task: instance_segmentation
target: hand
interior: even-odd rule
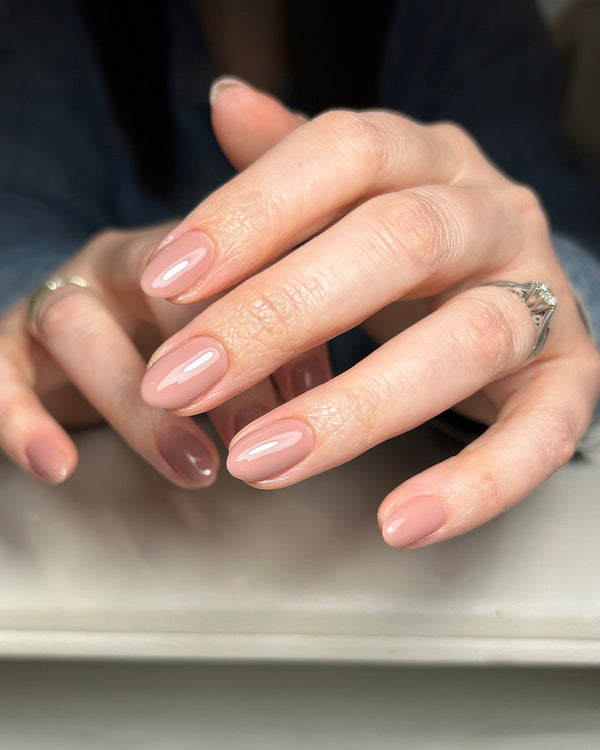
[[[89,283],[89,289],[68,285],[44,296],[36,315],[37,336],[31,334],[28,323],[28,300],[24,300],[0,320],[0,447],[23,468],[50,482],[60,482],[71,474],[77,462],[76,447],[62,426],[81,426],[106,419],[130,446],[171,481],[183,487],[202,487],[214,482],[220,458],[214,444],[193,421],[144,404],[138,389],[146,367],[144,355],[192,318],[208,303],[181,307],[146,297],[139,287],[140,274],[154,245],[172,224],[131,231],[106,231],[93,238],[74,258],[55,272],[55,276],[81,276]],[[225,442],[250,419],[277,406],[281,400],[272,382],[267,379],[223,405],[210,416]],[[288,396],[302,391],[303,384],[295,377],[293,364],[274,376]],[[329,376],[327,353],[321,348],[311,355],[319,362],[324,378]]]
[[[487,160],[467,134],[453,124],[422,125],[391,112],[330,112],[304,124],[272,98],[231,82],[218,88],[212,111],[216,134],[234,164],[238,149],[254,139],[270,149],[241,174],[206,199],[162,241],[144,273],[143,284],[147,293],[188,305],[231,289],[162,345],[154,355],[141,391],[146,403],[188,415],[210,410],[255,384],[290,359],[364,321],[385,344],[352,369],[265,414],[243,429],[231,442],[228,466],[232,473],[259,488],[280,488],[347,461],[375,444],[406,431],[451,407],[491,426],[485,434],[451,458],[406,481],[383,499],[378,518],[385,540],[393,546],[420,546],[452,537],[478,525],[519,501],[569,459],[586,428],[600,387],[600,359],[584,327],[565,276],[553,251],[544,214],[533,191],[510,181]],[[486,285],[495,280],[529,281],[538,279],[549,285],[559,300],[548,340],[536,359],[529,359],[537,332],[526,304],[506,289]],[[211,267],[181,271],[172,287],[163,282],[184,257],[193,259],[197,240],[212,245]],[[409,308],[413,323],[404,330],[402,310]]]

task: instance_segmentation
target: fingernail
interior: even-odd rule
[[[330,378],[329,374],[326,370],[323,361],[317,357],[312,357],[305,360],[301,360],[293,365],[291,380],[293,391],[296,395],[300,395],[323,383],[327,382]]]
[[[224,89],[234,86],[242,86],[249,88],[248,84],[244,80],[229,76],[216,79],[211,85],[209,93],[209,102],[212,107],[214,105],[218,97]]]
[[[442,505],[436,499],[429,497],[420,497],[407,503],[396,509],[387,517],[382,527],[382,534],[385,542],[392,547],[405,547],[422,539],[440,528],[446,522],[446,514]]]
[[[308,455],[313,447],[314,441],[311,429],[304,423],[295,419],[283,419],[249,433],[237,442],[231,450],[227,462],[227,468],[233,476],[246,481],[258,481],[275,476],[292,467]]]
[[[150,296],[164,298],[177,296],[185,291],[206,274],[214,262],[216,255],[214,244],[208,236],[203,231],[195,230],[182,235],[159,250],[147,265],[142,275],[141,284],[143,291]]]
[[[245,408],[236,414],[233,420],[233,423],[234,435],[241,430],[247,425],[267,413],[267,409],[260,405],[256,404]]]
[[[156,361],[147,371],[143,378],[141,386],[141,395],[145,402],[151,406],[166,409],[174,409],[184,406],[213,386],[226,372],[228,368],[227,356],[221,344],[209,337],[195,337],[174,349]]]
[[[61,482],[67,477],[68,471],[68,461],[66,456],[51,442],[44,438],[38,438],[31,441],[27,446],[25,450],[25,454],[32,468],[37,475],[46,480],[55,483]]]
[[[212,483],[216,475],[216,462],[205,446],[196,437],[184,430],[175,428],[166,431],[160,435],[157,441],[157,446],[161,455],[177,475],[183,479],[196,485],[207,485]]]

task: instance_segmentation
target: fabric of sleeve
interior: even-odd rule
[[[600,258],[600,185],[571,156],[560,127],[561,66],[533,0],[496,0],[492,3],[473,0],[403,0],[396,3],[390,26],[379,94],[381,104],[424,121],[450,120],[461,124],[472,134],[488,156],[513,178],[531,186],[537,191],[550,218],[554,231],[578,241],[580,245]]]
[[[112,166],[116,134],[90,42],[76,4],[68,0],[10,0],[3,4],[0,16],[0,234],[0,307],[5,308],[36,285],[50,271],[78,249],[91,234],[111,224],[114,215]]]

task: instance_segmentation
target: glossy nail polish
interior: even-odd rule
[[[220,343],[209,337],[195,337],[174,349],[156,361],[147,371],[142,381],[141,388],[141,396],[147,404],[164,409],[176,409],[186,405],[212,387],[228,370],[228,362],[226,354]]]
[[[51,442],[44,438],[38,438],[31,441],[26,447],[25,452],[27,458],[34,472],[44,479],[50,482],[57,483],[65,479],[68,473],[68,464],[67,457]]]
[[[216,475],[216,461],[202,442],[186,430],[174,428],[164,432],[158,437],[157,444],[158,449],[165,461],[169,464],[176,474],[186,481],[198,486],[212,484]]]
[[[386,543],[393,547],[404,547],[412,544],[431,534],[441,527],[446,522],[446,514],[444,508],[439,501],[431,497],[421,497],[410,501],[392,511],[386,518],[382,527],[382,534]]]
[[[167,298],[174,297],[183,293],[206,274],[214,262],[216,254],[214,245],[209,237],[204,232],[197,230],[184,234],[162,248],[148,263],[142,275],[141,282],[142,288],[147,295],[156,297]]]
[[[314,444],[313,432],[305,423],[295,419],[283,419],[253,431],[239,440],[231,449],[227,462],[227,468],[232,475],[245,481],[258,481],[276,476],[297,464],[309,454]]]

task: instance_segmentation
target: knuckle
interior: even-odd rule
[[[131,230],[122,230],[108,227],[103,229],[92,236],[88,243],[88,247],[107,247],[117,246],[127,241],[133,233]]]
[[[429,126],[440,139],[442,143],[454,153],[462,160],[470,161],[470,160],[480,156],[480,152],[473,139],[465,128],[453,121],[441,121]]]
[[[336,144],[339,159],[346,168],[349,157],[358,163],[360,167],[368,173],[376,174],[388,160],[390,145],[385,128],[375,119],[367,115],[348,110],[332,110],[319,115],[314,122],[325,135],[328,141]]]
[[[508,317],[500,306],[493,300],[486,296],[475,293],[468,293],[458,302],[460,322],[457,328],[460,339],[458,343],[461,347],[478,352],[478,360],[485,373],[496,374],[510,368],[515,363],[515,358],[518,350],[515,333]]]
[[[219,238],[219,247],[225,263],[239,264],[239,247],[247,242],[254,242],[253,238],[260,237],[263,245],[268,245],[273,241],[277,242],[281,240],[282,227],[295,224],[297,220],[294,212],[298,212],[300,198],[292,201],[292,197],[300,195],[291,178],[287,180],[263,180],[256,184],[237,191],[233,197],[225,193],[214,196],[214,207],[206,224],[210,226],[214,235]]]
[[[575,452],[579,438],[579,433],[577,420],[572,410],[564,406],[553,404],[545,407],[537,425],[534,442],[537,447],[544,446],[551,471],[555,471],[568,462]]]
[[[23,416],[27,409],[26,400],[22,397],[13,395],[11,398],[3,398],[0,402],[0,418],[4,433],[12,425],[17,425],[23,423]]]
[[[332,441],[337,443],[342,440],[347,447],[355,446],[357,453],[381,441],[380,426],[382,415],[389,413],[390,403],[388,390],[382,382],[367,381],[363,379],[357,383],[340,383],[335,400],[321,404],[310,413],[310,420],[315,427],[316,434],[326,436],[324,442]]]
[[[260,355],[276,346],[280,356],[286,353],[295,353],[299,341],[307,336],[306,332],[310,330],[310,312],[322,307],[324,294],[319,284],[315,281],[311,282],[288,278],[285,284],[265,288],[264,284],[250,286],[246,286],[238,304],[233,309],[227,326],[230,339],[235,339],[234,348],[241,351],[252,341],[253,351]]]
[[[505,500],[506,496],[505,483],[491,461],[482,460],[481,456],[477,450],[471,450],[461,473],[467,478],[469,486],[475,489],[478,500],[478,512],[485,517],[491,518],[504,510],[506,505]],[[461,482],[457,486],[458,493],[465,491]],[[455,498],[457,507],[461,506],[461,496]],[[465,508],[465,513],[469,512],[471,508]]]
[[[510,193],[508,204],[511,208],[512,216],[514,222],[514,216],[518,216],[527,231],[533,235],[548,234],[548,224],[546,216],[539,197],[535,191],[530,186],[519,184],[511,184]]]
[[[452,220],[449,214],[442,206],[438,198],[424,191],[409,191],[398,194],[391,194],[372,201],[377,203],[377,221],[370,222],[371,241],[376,257],[383,255],[385,260],[403,269],[407,260],[427,277],[434,275],[448,261],[449,255],[460,243],[458,236],[462,231],[458,222]]]
[[[472,141],[466,130],[456,122],[447,120],[437,122],[430,126],[433,129],[439,134],[443,136],[446,140],[451,141],[457,144],[464,144]]]

